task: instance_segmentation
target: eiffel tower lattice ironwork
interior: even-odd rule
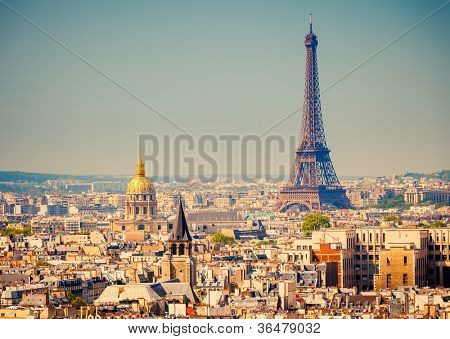
[[[312,29],[312,20],[310,20],[310,32],[305,36],[306,55],[305,92],[301,133],[299,147],[297,148],[295,162],[290,175],[289,182],[280,191],[280,211],[297,210],[318,210],[330,208],[353,208],[336,174],[329,155],[330,151],[327,146],[324,129],[321,109],[317,57],[317,50],[318,40]]]

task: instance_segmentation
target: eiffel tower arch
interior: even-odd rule
[[[280,190],[280,199],[279,208],[281,212],[292,211],[319,210],[333,208],[347,209],[353,208],[335,172],[330,156],[330,151],[327,146],[325,135],[321,108],[317,56],[317,50],[318,40],[312,29],[312,21],[310,21],[310,31],[305,37],[306,56],[305,75],[305,89],[301,132],[299,145],[296,151],[296,158],[287,185]]]

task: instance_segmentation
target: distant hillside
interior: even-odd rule
[[[404,176],[418,179],[422,178],[437,179],[448,181],[450,181],[450,170],[442,170],[442,171],[429,174],[420,173],[408,172],[404,174]]]
[[[98,181],[121,180],[125,180],[125,177],[101,176],[82,176],[59,174],[37,173],[24,172],[16,171],[0,171],[0,182],[11,182],[18,183],[22,182],[35,183],[43,183],[49,180],[80,180],[88,182]]]
[[[48,180],[80,180],[85,182],[104,181],[128,181],[130,176],[83,175],[85,176],[61,174],[39,173],[15,171],[0,171],[0,182],[19,183],[29,183],[40,184],[44,183]],[[450,181],[450,170],[442,170],[442,171],[430,174],[410,172],[405,173],[404,176],[419,179],[424,177]],[[170,181],[170,178],[151,178],[155,181]],[[352,177],[353,179],[358,177]]]

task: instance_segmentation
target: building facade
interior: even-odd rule
[[[390,287],[395,288],[402,285],[429,286],[450,286],[450,256],[448,240],[450,235],[450,228],[434,229],[403,229],[370,227],[372,228],[346,229],[331,229],[323,231],[313,231],[312,240],[313,262],[338,262],[338,287],[356,287],[361,291],[377,290]]]

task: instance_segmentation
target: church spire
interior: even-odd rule
[[[179,203],[177,217],[175,225],[169,238],[169,240],[176,241],[191,241],[192,239],[191,235],[190,235],[187,223],[185,216],[184,211],[181,195],[179,197]]]

